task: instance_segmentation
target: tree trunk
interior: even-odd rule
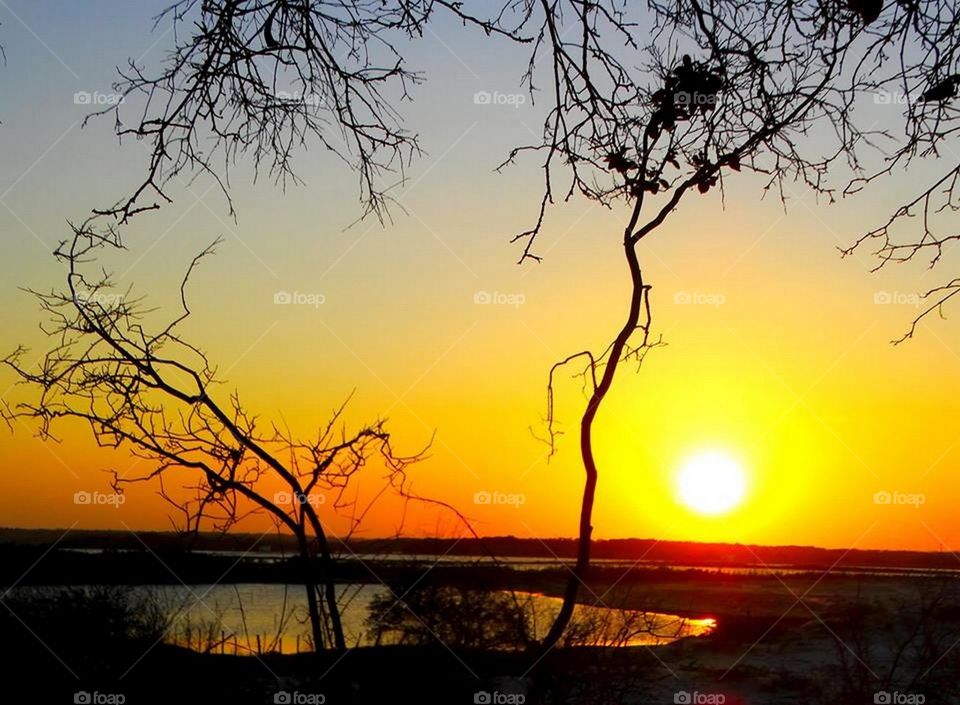
[[[323,583],[325,600],[329,613],[335,649],[340,652],[346,651],[346,646],[339,609],[337,602],[336,587],[333,572],[333,561],[325,532],[321,523],[313,508],[305,504],[304,512],[311,523],[319,549],[320,572],[323,577]]]
[[[311,632],[315,651],[319,652],[323,647],[325,642],[322,617],[320,613],[317,597],[317,590],[314,575],[314,561],[310,554],[309,545],[305,533],[301,531],[297,534],[300,556],[303,563],[303,576],[307,599],[308,610],[311,626]]]
[[[629,340],[637,328],[641,313],[645,289],[639,262],[631,232],[632,226],[625,232],[624,244],[626,257],[631,277],[631,303],[627,319],[614,340],[601,380],[592,393],[581,420],[580,429],[580,450],[586,478],[581,504],[577,557],[576,563],[565,589],[562,606],[551,628],[538,649],[537,660],[541,658],[559,642],[573,614],[580,585],[585,582],[589,570],[592,532],[592,517],[598,474],[593,450],[592,437],[593,424],[597,413],[611,386],[612,382]]]

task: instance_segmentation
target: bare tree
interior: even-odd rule
[[[960,207],[960,157],[954,145],[960,126],[960,107],[957,100],[960,83],[960,41],[955,30],[960,22],[960,8],[950,2],[901,2],[889,4],[872,34],[862,67],[869,68],[860,75],[862,86],[874,92],[874,101],[891,107],[902,105],[902,134],[889,134],[881,165],[858,174],[845,186],[844,195],[854,196],[887,179],[902,175],[910,176],[907,194],[899,205],[842,251],[846,256],[867,248],[878,258],[874,271],[893,264],[924,259],[931,269],[940,263],[947,250],[960,239],[955,216]],[[923,293],[925,304],[896,344],[912,337],[921,321],[934,312],[943,315],[945,305],[960,292],[960,277],[954,276]],[[932,176],[917,169],[930,162],[936,164]]]
[[[847,702],[865,699],[878,692],[914,692],[922,688],[927,698],[941,702],[957,702],[954,676],[960,659],[953,649],[960,639],[960,616],[957,609],[956,586],[952,580],[932,576],[917,583],[911,594],[884,598],[864,595],[858,583],[855,595],[843,605],[842,615],[833,619],[835,632],[831,636],[836,655],[836,677],[832,679],[835,692],[828,702]]]
[[[560,614],[543,647],[555,645],[572,614],[578,588],[588,570],[597,472],[591,429],[621,361],[642,359],[652,344],[649,290],[636,253],[639,241],[661,226],[687,193],[721,188],[724,171],[752,170],[765,175],[771,188],[796,178],[821,191],[827,166],[864,137],[847,129],[850,96],[832,85],[841,74],[845,49],[873,18],[870,11],[762,0],[738,0],[728,3],[648,3],[647,18],[654,23],[652,39],[621,0],[509,0],[484,19],[464,9],[463,4],[414,0],[391,2],[209,2],[183,1],[166,11],[177,27],[196,8],[200,13],[189,36],[178,43],[163,73],[152,78],[132,65],[120,84],[125,97],[147,96],[142,119],[126,128],[118,116],[118,134],[150,139],[152,148],[148,177],[128,198],[105,212],[121,220],[156,206],[140,201],[148,191],[166,200],[163,185],[186,168],[208,172],[225,188],[222,173],[214,169],[207,136],[227,164],[247,150],[280,181],[293,177],[290,161],[294,149],[312,135],[358,170],[361,176],[361,197],[369,211],[381,216],[388,196],[377,184],[377,176],[402,164],[417,151],[415,139],[401,129],[384,86],[398,84],[400,100],[420,77],[404,67],[393,37],[419,35],[438,6],[486,32],[534,45],[525,79],[533,92],[536,67],[546,62],[551,104],[542,142],[513,150],[505,164],[529,152],[544,153],[545,188],[535,225],[515,238],[523,243],[522,261],[539,258],[533,249],[554,194],[555,171],[563,170],[571,177],[563,198],[579,194],[608,206],[625,199],[631,209],[622,239],[632,290],[626,320],[603,352],[579,351],[553,368],[549,378],[547,423],[551,447],[554,441],[553,382],[555,373],[570,362],[583,362],[589,398],[581,421],[580,450],[587,476],[580,515],[578,557]],[[796,139],[819,117],[827,117],[838,129],[836,144],[826,154],[804,155]],[[332,137],[316,108],[338,125],[339,138]],[[635,68],[638,53],[647,65]]]
[[[390,194],[383,175],[402,171],[418,150],[416,137],[404,129],[395,105],[422,76],[406,67],[397,41],[419,37],[438,9],[511,42],[530,42],[532,49],[525,79],[532,93],[544,74],[550,102],[542,140],[513,149],[502,166],[534,154],[544,173],[544,190],[533,226],[514,238],[523,247],[520,262],[539,261],[536,247],[551,203],[579,195],[611,208],[625,204],[627,217],[618,238],[631,287],[624,318],[603,349],[578,351],[553,366],[548,377],[547,440],[553,449],[557,434],[553,400],[555,375],[575,362],[586,385],[587,401],[580,421],[579,444],[586,477],[579,519],[577,560],[558,616],[540,651],[556,645],[572,615],[580,583],[587,579],[598,469],[593,448],[593,426],[622,362],[640,361],[659,340],[652,332],[650,288],[637,255],[639,243],[664,225],[688,194],[720,191],[733,172],[753,172],[765,180],[765,188],[782,199],[784,184],[796,180],[829,199],[836,195],[827,175],[839,164],[859,175],[842,191],[847,195],[915,160],[936,155],[953,134],[960,68],[957,64],[957,8],[944,0],[902,2],[786,0],[649,0],[643,12],[624,0],[512,0],[472,13],[462,3],[437,0],[181,0],[159,17],[177,27],[175,47],[159,75],[130,63],[118,86],[128,100],[115,109],[118,135],[146,140],[150,150],[148,173],[129,195],[99,213],[121,223],[170,199],[166,186],[180,174],[207,173],[228,193],[229,167],[242,153],[280,182],[295,178],[291,161],[297,149],[313,139],[357,170],[365,211],[382,217]],[[210,451],[198,469],[216,498],[226,489],[245,497],[241,489],[212,483],[208,470],[235,483],[249,471],[275,473],[299,492],[316,486],[276,457],[295,450],[309,475],[332,450],[335,465],[365,457],[371,447],[396,462],[381,425],[335,442],[321,434],[319,444],[299,444],[275,428],[261,438],[235,400],[225,409],[210,402],[206,390],[213,378],[202,355],[192,363],[156,357],[158,342],[200,356],[176,334],[177,320],[151,337],[143,333],[131,302],[101,310],[77,300],[74,268],[95,248],[120,245],[116,229],[95,231],[87,222],[57,255],[71,264],[70,291],[42,296],[62,341],[40,373],[23,370],[16,355],[7,362],[46,391],[40,404],[14,412],[35,415],[46,424],[60,415],[88,416],[102,439],[134,442],[146,430],[161,430],[161,442],[144,447],[148,454],[173,443],[178,461]],[[880,240],[881,263],[905,260],[930,251],[934,264],[956,235],[937,235],[930,221],[934,213],[954,210],[958,165],[853,246]],[[854,121],[856,99],[890,87],[923,93],[907,110],[906,139],[881,170],[863,172],[860,154],[891,135]],[[84,372],[102,359],[66,356],[72,345],[89,334],[108,347],[110,365],[125,350],[120,376]],[[164,413],[151,403],[157,393],[197,411],[156,427],[144,413]],[[915,242],[896,244],[890,227],[921,212],[925,230]],[[324,556],[320,519],[302,502],[291,524],[311,531]],[[955,280],[931,292],[936,311],[960,289]],[[88,390],[107,391],[119,406],[93,406]],[[134,424],[124,437],[109,424],[116,418]],[[174,385],[164,374],[186,375],[190,389]],[[188,444],[183,434],[198,430],[207,441]],[[48,403],[66,390],[73,395],[62,407]],[[130,123],[120,115],[137,104],[141,113]],[[197,507],[222,506],[208,498]]]
[[[36,368],[24,364],[22,347],[3,361],[36,396],[3,411],[5,418],[37,421],[41,438],[55,439],[55,424],[63,418],[86,421],[99,446],[127,449],[149,462],[147,473],[128,477],[114,471],[112,483],[117,493],[130,483],[155,482],[161,495],[183,514],[186,529],[197,532],[203,524],[225,532],[252,513],[264,514],[297,539],[315,648],[347,648],[338,610],[331,550],[319,507],[326,492],[335,511],[350,480],[373,459],[379,457],[387,471],[386,482],[402,485],[406,468],[420,456],[403,457],[395,453],[383,419],[351,433],[342,424],[342,405],[312,439],[298,439],[287,427],[262,421],[245,409],[236,393],[219,400],[217,372],[201,349],[181,336],[182,323],[191,315],[187,294],[188,281],[202,259],[214,253],[215,242],[190,263],[180,287],[182,311],[169,321],[151,327],[143,300],[116,292],[107,274],[92,277],[83,270],[100,248],[117,246],[115,229],[99,229],[97,216],[73,228],[73,237],[60,245],[54,254],[68,269],[66,288],[35,294],[48,320],[43,328],[55,343]],[[279,484],[281,492],[267,491]]]
[[[86,420],[100,445],[129,447],[151,462],[149,473],[132,478],[113,475],[117,491],[130,482],[156,481],[192,531],[209,522],[225,532],[252,511],[265,513],[298,537],[315,645],[345,646],[336,599],[330,547],[311,493],[324,489],[335,495],[335,508],[348,504],[343,490],[372,456],[380,456],[389,471],[387,483],[407,499],[430,501],[407,492],[404,469],[421,455],[395,456],[383,420],[350,434],[339,427],[342,406],[313,440],[298,440],[283,426],[259,424],[234,395],[220,401],[212,391],[219,380],[201,349],[180,336],[181,323],[190,316],[185,287],[195,267],[215,246],[205,249],[189,266],[181,287],[182,314],[158,328],[148,330],[141,300],[115,295],[108,275],[90,279],[80,270],[105,249],[123,248],[122,230],[134,216],[172,202],[167,190],[172,180],[206,174],[219,185],[233,212],[228,185],[230,168],[242,154],[282,185],[297,179],[291,163],[297,150],[314,141],[358,172],[364,213],[384,218],[389,188],[379,182],[386,173],[400,172],[419,149],[415,135],[404,130],[396,107],[422,77],[406,67],[395,41],[419,36],[438,8],[488,33],[512,36],[498,21],[471,16],[459,4],[442,0],[338,0],[177,0],[156,18],[174,25],[174,47],[158,74],[131,61],[117,83],[124,100],[97,114],[114,113],[117,136],[147,143],[150,161],[144,178],[113,206],[97,210],[56,250],[55,257],[68,266],[67,289],[35,293],[49,319],[45,329],[56,342],[37,371],[24,365],[22,348],[3,361],[40,394],[36,401],[5,410],[5,417],[38,419],[42,438],[53,438],[53,423],[62,416]],[[191,471],[193,499],[167,489],[172,473]],[[289,491],[271,499],[260,490],[266,478],[278,479]],[[354,507],[354,526],[367,513]]]
[[[736,172],[752,172],[764,179],[764,189],[783,199],[785,183],[798,182],[831,200],[835,194],[826,177],[835,165],[859,170],[858,152],[885,134],[854,122],[855,99],[877,88],[875,69],[893,43],[877,42],[877,34],[901,38],[915,30],[911,20],[880,18],[880,2],[834,3],[763,0],[647,2],[645,13],[615,0],[585,3],[572,0],[542,0],[522,29],[539,22],[526,80],[534,90],[538,66],[545,64],[551,102],[542,141],[513,149],[502,167],[530,154],[541,154],[545,188],[534,225],[513,238],[523,246],[520,261],[541,260],[535,249],[551,203],[580,195],[610,208],[625,202],[627,215],[620,239],[630,286],[626,315],[609,342],[599,353],[587,349],[566,357],[550,370],[547,387],[546,439],[553,453],[558,432],[554,412],[554,383],[558,372],[573,363],[584,381],[587,400],[580,422],[579,445],[586,476],[580,511],[578,552],[558,618],[538,651],[541,656],[558,642],[572,615],[579,587],[588,577],[594,499],[598,476],[593,443],[594,423],[622,362],[640,361],[659,341],[651,329],[651,286],[644,278],[638,254],[639,243],[662,227],[689,194],[723,193],[724,180]]]
[[[118,137],[145,141],[150,149],[146,177],[115,205],[97,212],[113,215],[122,223],[171,199],[166,190],[172,178],[205,173],[217,182],[229,202],[229,168],[241,154],[249,157],[256,168],[282,184],[297,179],[292,162],[297,151],[313,141],[357,171],[364,213],[384,217],[392,185],[381,183],[385,175],[402,182],[406,165],[421,151],[415,134],[404,129],[398,107],[424,76],[405,65],[401,41],[418,38],[439,10],[489,34],[499,34],[523,41],[515,32],[504,28],[499,16],[488,19],[469,13],[460,2],[429,0],[177,0],[155,19],[157,23],[173,23],[175,44],[161,70],[154,71],[130,61],[116,86],[125,99],[97,114],[113,113]]]

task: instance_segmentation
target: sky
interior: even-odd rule
[[[549,366],[575,351],[605,348],[625,314],[628,281],[619,244],[626,212],[575,199],[551,209],[538,247],[543,263],[516,264],[522,250],[509,239],[532,223],[543,185],[535,160],[496,172],[511,147],[537,138],[544,110],[521,92],[524,52],[443,22],[410,47],[408,61],[428,78],[400,110],[426,152],[412,163],[388,223],[359,222],[356,176],[319,149],[301,154],[294,163],[305,184],[281,189],[241,164],[233,173],[234,220],[221,194],[202,178],[174,187],[174,205],[137,219],[129,234],[129,249],[109,262],[121,290],[129,285],[172,312],[180,279],[194,254],[220,235],[225,241],[191,281],[195,314],[184,328],[220,368],[223,399],[234,389],[252,411],[308,434],[353,392],[346,416],[352,426],[386,416],[398,451],[415,452],[434,438],[427,458],[408,470],[413,491],[456,505],[483,535],[575,536],[583,474],[575,442],[583,396],[576,379],[558,385],[558,415],[567,433],[550,461],[541,441]],[[594,536],[928,550],[960,549],[960,528],[953,520],[958,502],[960,335],[952,318],[929,318],[907,344],[891,346],[918,312],[916,294],[944,279],[957,259],[950,253],[933,273],[919,263],[874,272],[868,249],[844,259],[838,251],[931,173],[896,174],[869,193],[828,205],[800,185],[788,185],[786,208],[751,175],[736,176],[725,194],[692,195],[639,249],[652,293],[654,328],[667,344],[652,351],[641,368],[624,365],[595,427],[599,480]],[[145,167],[145,150],[135,142],[117,144],[109,118],[80,125],[87,108],[74,102],[76,92],[111,94],[117,67],[131,57],[156,66],[173,39],[165,24],[151,29],[162,3],[6,1],[0,3],[0,31],[7,61],[0,71],[0,235],[0,340],[4,354],[23,343],[38,357],[45,348],[36,303],[22,288],[48,289],[62,282],[62,269],[49,254],[68,231],[65,224],[117,199]],[[145,469],[125,452],[97,449],[83,426],[63,426],[58,443],[41,442],[28,425],[0,428],[0,526],[169,529],[172,513],[151,484],[131,487],[120,506],[75,504],[76,492],[110,492],[106,468],[129,474]],[[722,516],[703,516],[677,500],[675,477],[689,457],[715,450],[735,459],[748,479],[744,502]],[[361,535],[458,535],[463,529],[451,514],[385,496],[364,522]],[[359,498],[379,489],[383,473],[371,466],[359,481]],[[321,305],[277,305],[277,292],[308,294]],[[25,394],[0,370],[0,392],[11,405]],[[477,91],[523,96],[523,100],[477,105]],[[900,107],[873,105],[879,123],[895,122]],[[478,505],[482,493],[514,499]],[[267,522],[254,518],[243,528],[264,529]],[[344,523],[327,513],[334,530]]]

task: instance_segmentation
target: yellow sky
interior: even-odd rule
[[[913,342],[896,348],[889,345],[916,310],[910,303],[876,304],[877,292],[906,292],[907,274],[868,276],[861,262],[840,260],[820,209],[794,208],[787,219],[771,203],[721,209],[705,198],[648,242],[643,255],[653,287],[655,324],[667,345],[652,352],[641,370],[625,365],[596,427],[601,474],[595,523],[597,537],[649,536],[678,539],[930,549],[960,541],[951,518],[960,494],[953,472],[958,458],[955,389],[960,363],[951,322],[932,321]],[[231,237],[197,277],[197,318],[188,329],[214,359],[251,409],[306,431],[356,387],[351,422],[387,415],[400,450],[414,450],[438,432],[430,456],[410,472],[414,491],[460,506],[483,534],[573,535],[582,476],[575,444],[581,390],[576,379],[560,382],[559,413],[567,433],[551,463],[528,429],[542,430],[545,373],[552,361],[586,346],[601,347],[622,316],[624,285],[619,269],[616,214],[573,207],[556,211],[544,240],[550,256],[540,265],[517,267],[505,237],[482,226],[483,203],[464,203],[459,210],[439,204],[364,235],[319,232],[294,206],[284,233],[310,246],[291,265],[283,247],[264,247],[255,233],[272,214],[253,213],[237,232],[260,250],[255,257]],[[124,507],[76,507],[71,497],[78,489],[107,491],[104,464],[125,471],[131,463],[125,456],[93,451],[82,428],[66,431],[61,445],[45,447],[20,428],[3,443],[0,517],[9,525],[165,528],[168,510],[149,487],[131,489]],[[677,504],[673,477],[685,458],[705,449],[723,450],[744,464],[749,493],[743,506],[724,516],[704,518]],[[170,233],[149,255],[170,259],[170,273],[148,278],[171,283],[190,243],[211,230],[209,222]],[[406,533],[456,533],[455,519],[411,505],[402,528]],[[398,502],[386,498],[365,524],[365,535],[391,534],[398,528]],[[278,289],[324,293],[322,306],[275,306],[271,294]],[[924,506],[875,504],[878,491],[924,494]],[[484,491],[524,496],[522,505],[476,506],[473,494]],[[498,292],[505,303],[474,304],[477,291]],[[380,486],[376,470],[362,480],[361,497]],[[339,260],[335,270],[311,284],[313,273]],[[303,197],[271,196],[274,209]],[[298,270],[274,280],[264,268]],[[21,325],[18,332],[40,342]]]

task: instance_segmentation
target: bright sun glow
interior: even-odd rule
[[[730,456],[721,452],[705,452],[694,456],[687,460],[676,477],[676,488],[678,500],[683,504],[696,512],[707,515],[716,515],[725,513],[737,507],[742,501],[746,493],[747,485],[746,475],[738,462]]]

